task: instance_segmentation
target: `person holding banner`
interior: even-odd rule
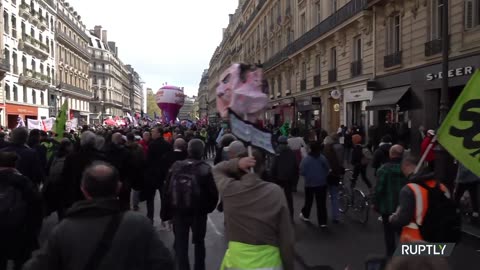
[[[287,204],[284,193],[278,185],[264,181],[259,177],[265,171],[265,161],[261,152],[254,150],[251,157],[238,158],[220,163],[213,168],[213,174],[219,193],[225,203],[225,228],[229,243],[221,268],[222,270],[235,269],[273,269],[294,270],[294,233]],[[252,167],[255,173],[250,173]],[[232,174],[239,177],[232,178]]]

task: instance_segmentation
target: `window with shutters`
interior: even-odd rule
[[[465,16],[465,29],[471,29],[475,27],[480,26],[480,0],[465,0],[465,6],[464,10]]]

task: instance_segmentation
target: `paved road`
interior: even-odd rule
[[[347,266],[352,270],[365,270],[364,264],[367,257],[377,255],[381,256],[384,254],[383,233],[382,225],[377,219],[376,215],[372,212],[368,224],[363,225],[359,224],[347,216],[343,216],[341,224],[336,225],[332,224],[325,230],[319,229],[316,224],[315,207],[313,207],[311,217],[312,225],[298,220],[298,214],[303,204],[304,192],[300,190],[294,195],[296,216],[295,225],[296,242],[295,247],[297,257],[296,270],[309,269],[328,269],[343,270]],[[226,241],[224,236],[223,213],[215,212],[209,215],[206,240],[207,254],[206,263],[209,270],[219,269],[226,247]],[[480,261],[480,240],[476,238],[465,238],[454,251],[450,261],[454,270],[479,270],[478,263]],[[171,248],[173,244],[173,238],[172,233],[161,229],[158,214],[155,218],[155,226],[165,244]],[[41,238],[44,239],[56,222],[56,217],[52,216],[45,220],[44,227]],[[159,210],[160,202],[159,197],[157,195],[155,206]],[[359,188],[366,190],[365,186],[359,180]],[[191,261],[193,261],[193,246],[190,250]],[[140,211],[145,212],[145,206],[142,202]]]

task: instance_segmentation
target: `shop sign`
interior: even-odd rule
[[[359,88],[361,89],[356,88],[358,89],[353,89],[349,90],[345,89],[344,92],[344,96],[345,102],[354,102],[358,101],[371,100],[373,97],[373,92],[371,91],[367,91],[367,89],[365,88]]]
[[[476,69],[472,66],[466,66],[468,67],[463,67],[449,70],[448,74],[448,78],[460,77],[463,76],[472,75],[475,70]],[[426,75],[426,80],[428,81],[432,81],[438,79],[442,79],[443,77],[443,72],[440,72],[436,73],[430,73]]]
[[[336,103],[338,104],[334,104],[333,108],[335,112],[339,112],[340,110],[340,104]]]

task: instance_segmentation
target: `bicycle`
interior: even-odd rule
[[[348,168],[343,176],[343,180],[340,181],[339,190],[339,210],[342,214],[346,214],[351,207],[353,212],[352,217],[362,224],[368,223],[370,207],[373,197],[372,195],[366,195],[364,192],[357,188],[353,187],[353,191],[345,185],[347,179],[351,182],[353,171]]]

